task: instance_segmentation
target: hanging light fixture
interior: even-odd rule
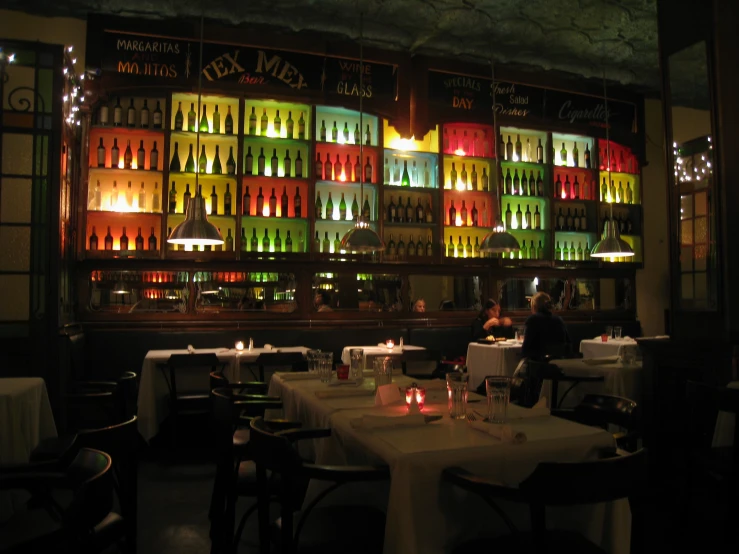
[[[385,245],[380,237],[370,226],[369,221],[365,220],[361,208],[355,222],[355,226],[344,235],[341,241],[341,249],[348,252],[365,253],[372,253],[385,250]],[[363,95],[361,92],[361,87],[364,73],[363,52],[363,12],[360,12],[359,39],[359,78],[360,82],[359,105],[359,121],[360,135],[359,148],[360,162],[364,159],[363,154],[363,141],[361,135],[361,131],[363,128]],[[359,177],[360,181],[360,203],[364,197],[363,193],[364,171],[362,170]]]
[[[202,195],[199,179],[200,168],[198,167],[195,176],[195,195],[191,197],[185,209],[186,213],[185,220],[174,228],[167,240],[168,243],[196,247],[222,245],[224,241],[217,227],[208,221],[205,200]],[[199,68],[203,66],[204,16],[201,14],[200,37]],[[198,75],[198,113],[201,113],[202,79],[202,70]],[[200,128],[196,125],[196,152],[200,150]]]
[[[613,197],[610,203],[610,216],[609,220],[605,222],[601,240],[594,245],[591,251],[591,257],[599,258],[628,257],[634,256],[635,254],[630,245],[620,238],[620,232],[617,224],[613,219]],[[609,117],[606,82],[606,74],[604,68],[603,73],[603,81],[606,124],[606,153],[608,177],[608,183],[611,179]]]
[[[517,239],[510,233],[506,229],[499,219],[496,218],[496,224],[491,232],[484,237],[480,246],[480,251],[488,253],[509,253],[520,249],[520,245]],[[495,136],[497,120],[495,106],[496,102],[496,95],[494,63],[491,58],[491,69],[493,97],[493,136]],[[496,153],[495,163],[496,181],[499,174],[499,153]],[[502,214],[502,201],[498,190],[497,198],[498,200],[498,215]]]
[[[112,294],[120,295],[131,294],[130,287],[122,280],[118,280],[114,285],[111,291]]]

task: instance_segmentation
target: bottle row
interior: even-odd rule
[[[288,253],[297,252],[301,253],[305,251],[304,237],[302,231],[298,231],[297,244],[294,245],[290,230],[287,231],[284,243],[280,235],[280,230],[276,228],[274,239],[270,238],[269,234],[269,230],[265,228],[263,237],[260,242],[257,236],[257,228],[252,228],[251,240],[247,241],[245,230],[242,226],[241,235],[240,248],[242,252],[261,252],[266,253],[270,252],[279,253]]]
[[[318,139],[322,142],[329,142],[334,143],[359,145],[361,140],[359,123],[355,123],[355,128],[352,134],[350,135],[348,124],[349,123],[345,122],[340,135],[336,120],[333,121],[333,125],[328,133],[324,120],[322,120]],[[372,145],[372,137],[369,124],[367,123],[364,136],[365,145]]]
[[[121,212],[138,212],[161,213],[161,195],[158,186],[158,182],[154,182],[154,189],[149,193],[144,182],[135,190],[130,180],[122,192],[118,189],[117,181],[113,181],[108,201],[104,203],[100,180],[97,180],[95,186],[88,188],[88,210],[97,211],[107,210]]]
[[[461,172],[457,173],[456,164],[452,161],[449,175],[449,179],[445,181],[445,188],[449,189],[475,191],[482,191],[487,192],[490,190],[489,179],[486,166],[482,168],[482,174],[478,182],[478,175],[475,164],[472,164],[471,172],[468,174],[465,163],[462,163]]]
[[[282,218],[299,218],[303,217],[302,212],[302,196],[301,198],[299,187],[296,188],[292,204],[294,210],[291,217],[289,210],[290,203],[286,187],[284,187],[280,198],[279,208],[280,206],[279,216],[277,210],[278,204],[274,187],[265,205],[265,198],[263,193],[261,186],[256,197],[255,211],[251,212],[251,193],[247,185],[243,196],[242,210],[242,214],[246,216],[281,217]]]
[[[514,169],[514,173],[511,177],[510,168],[507,168],[505,176],[503,180],[503,194],[511,195],[530,196],[544,196],[544,184],[541,170],[536,178],[532,169],[528,178],[526,175],[526,171],[522,170],[521,176],[518,175],[518,169]]]
[[[575,242],[571,241],[568,249],[567,241],[563,241],[563,245],[561,247],[559,241],[555,243],[554,259],[560,261],[587,261],[591,260],[590,253],[590,247],[588,242],[585,243],[585,248],[583,249],[581,241],[578,241],[578,246],[575,250]]]
[[[402,197],[397,198],[399,203],[395,204],[394,197],[390,195],[390,201],[385,207],[385,216],[384,220],[387,222],[412,224],[413,223],[422,223],[431,224],[434,222],[433,213],[430,201],[427,199],[425,208],[423,205],[420,198],[418,198],[416,207],[412,206],[410,197],[407,198],[407,202],[404,207]],[[475,215],[477,210],[474,208]]]
[[[392,233],[390,235],[389,241],[387,242],[385,252],[386,260],[393,261],[401,261],[424,256],[429,257],[433,256],[433,244],[431,234],[428,235],[426,244],[423,243],[420,236],[417,242],[414,241],[413,235],[410,235],[409,242],[406,244],[403,239],[403,235],[399,234],[399,239],[396,244]],[[479,243],[477,249],[479,253]]]
[[[326,153],[325,157],[325,161],[322,161],[321,153],[318,151],[315,163],[315,178],[319,180],[334,181],[346,181],[359,182],[360,178],[361,165],[359,156],[357,156],[353,167],[348,154],[344,165],[341,161],[337,153],[336,160],[332,164],[330,154]],[[371,157],[367,157],[364,167],[364,182],[368,183],[372,182],[373,169],[370,158]]]
[[[535,163],[544,164],[544,149],[541,138],[539,138],[535,151],[530,138],[526,138],[525,150],[519,133],[514,144],[511,139],[511,135],[509,134],[506,142],[502,133],[501,134],[498,152],[498,156],[501,161]],[[587,155],[589,157],[589,151]]]
[[[591,186],[585,177],[582,186],[581,185],[576,174],[574,179],[571,183],[570,181],[569,175],[565,175],[565,180],[563,184],[560,174],[558,174],[555,183],[555,198],[564,200],[568,199],[575,200],[591,200]]]
[[[148,169],[146,166],[147,153],[144,147],[144,140],[141,141],[134,160],[133,152],[131,148],[131,141],[127,139],[127,145],[121,160],[117,138],[114,138],[110,153],[110,160],[108,163],[107,150],[103,139],[101,136],[97,150],[97,168],[114,168],[130,170],[131,169],[157,171],[159,170],[159,153],[156,140],[149,152],[149,160]]]
[[[292,117],[292,112],[288,110],[288,117],[285,123],[285,134],[282,133],[282,120],[278,109],[272,123],[272,131],[270,134],[269,125],[269,119],[266,108],[264,108],[260,119],[259,131],[257,131],[257,120],[256,109],[253,105],[248,120],[248,136],[262,136],[266,137],[270,135],[283,138],[292,139],[305,140],[306,136],[306,126],[303,112],[301,110],[297,126],[297,135],[296,130],[295,123]]]
[[[99,125],[105,126],[112,125],[118,127],[126,126],[130,128],[155,129],[162,129],[163,117],[163,113],[159,100],[156,101],[156,108],[150,113],[147,99],[143,99],[143,106],[137,110],[134,98],[130,98],[129,106],[126,108],[125,119],[124,118],[124,109],[120,97],[117,96],[115,104],[111,108],[106,102],[99,107],[97,121]],[[111,119],[111,110],[112,112],[112,122]]]
[[[333,201],[331,192],[328,193],[328,198],[325,208],[325,213],[320,191],[318,190],[315,203],[315,214],[316,220],[355,220],[359,214],[359,207],[356,194],[350,207],[346,202],[344,193],[341,193],[341,198],[338,206],[338,213]],[[366,194],[362,208],[362,216],[368,221],[371,216],[371,207],[369,201],[369,195]]]
[[[460,235],[456,244],[450,234],[449,241],[445,247],[445,253],[447,258],[487,258],[496,257],[496,255],[480,251],[479,237],[475,237],[475,242],[473,246],[470,236],[464,244]],[[521,252],[527,252],[521,259],[544,259],[544,251],[539,240],[539,251],[534,246],[533,240],[531,242],[531,254],[529,254],[529,248],[525,246],[525,241],[521,241],[522,247]],[[516,258],[518,258],[518,252],[516,252]],[[514,253],[510,253],[512,258]]]
[[[555,230],[560,231],[565,231],[588,232],[588,223],[585,208],[582,208],[580,212],[575,208],[571,210],[568,206],[566,216],[563,212],[563,208],[559,207],[555,225]]]
[[[488,135],[489,130],[470,130],[470,135],[465,128],[459,136],[456,128],[452,128],[450,133],[449,128],[445,126],[443,136],[443,153],[456,154],[477,157],[485,157],[492,158],[494,154],[492,150],[492,143],[488,138],[493,134]]]
[[[303,161],[300,150],[297,150],[297,154],[293,164],[289,149],[285,150],[285,154],[282,158],[281,163],[277,155],[277,149],[273,148],[273,153],[270,159],[270,165],[266,167],[266,158],[264,152],[264,148],[260,148],[259,156],[256,159],[256,169],[254,164],[255,160],[250,146],[248,146],[245,156],[245,163],[244,168],[245,174],[250,176],[255,175],[260,176],[298,178],[304,178],[303,167]],[[280,172],[280,164],[283,168]]]
[[[638,164],[634,155],[629,152],[625,155],[623,149],[619,146],[620,153],[616,156],[616,148],[601,148],[599,151],[600,155],[599,160],[600,160],[599,167],[600,171],[607,171],[623,173],[637,173]]]
[[[219,214],[219,207],[218,196],[215,185],[212,186],[212,192],[210,196],[210,204],[206,204],[206,210],[209,215],[219,215],[232,216],[232,196],[230,190],[230,183],[227,182],[223,200],[223,210]],[[176,189],[175,181],[172,181],[172,185],[169,192],[168,207],[168,213],[172,214],[177,213],[176,209],[178,201],[178,193]],[[183,213],[186,213],[187,207],[192,196],[190,189],[190,185],[186,183],[183,198]],[[202,195],[202,185],[199,185],[200,192]]]
[[[520,240],[521,249],[513,251],[507,254],[492,254],[491,257],[499,257],[512,259],[529,260],[544,260],[544,250],[541,239],[538,242],[538,246],[535,245],[533,240],[529,240],[529,245],[527,245],[525,240]]]
[[[266,272],[217,272],[203,271],[194,273],[193,278],[194,283],[206,282],[229,283],[240,283],[253,282],[262,283],[283,281],[291,279],[285,274]]]
[[[622,234],[629,235],[633,234],[633,223],[628,213],[614,213],[613,217],[613,221],[618,225],[619,232]],[[602,219],[604,222],[611,221],[611,215],[605,210],[602,215]]]
[[[139,226],[138,233],[133,242],[134,250],[140,251],[145,250],[145,240],[142,234],[142,230]],[[96,227],[93,225],[91,234],[89,238],[89,250],[96,251],[99,249],[99,240],[96,231]],[[126,228],[124,225],[122,233],[119,239],[119,250],[124,251],[129,250],[129,239]],[[155,228],[151,226],[151,233],[146,242],[148,247],[146,249],[150,251],[157,251],[157,238],[155,232]],[[104,250],[114,250],[114,238],[111,233],[111,227],[107,227],[107,233],[104,238]]]
[[[634,197],[630,182],[627,182],[625,190],[621,181],[618,182],[618,187],[616,187],[614,182],[612,179],[609,187],[604,176],[603,177],[600,189],[600,201],[603,202],[613,203],[632,204]]]
[[[573,141],[573,146],[568,158],[568,151],[565,142],[562,142],[562,146],[558,156],[555,157],[555,165],[569,167],[583,167],[587,169],[591,169],[591,153],[589,148],[589,144],[585,141],[585,147],[583,165],[580,165],[579,149],[576,141]]]
[[[189,275],[185,272],[151,271],[135,272],[125,271],[121,272],[96,270],[91,272],[91,281],[96,282],[118,282],[120,281],[132,283],[136,282],[151,283],[187,283]]]
[[[221,115],[217,104],[210,119],[207,114],[207,106],[203,103],[201,116],[198,123],[197,114],[195,110],[194,103],[191,103],[190,110],[187,115],[187,124],[185,127],[185,120],[182,108],[182,102],[179,102],[174,121],[174,130],[179,131],[183,131],[220,134],[233,135],[234,131],[234,123],[230,105],[227,108],[227,113],[224,121],[223,134],[221,128]]]
[[[506,229],[538,230],[542,230],[541,215],[538,204],[535,207],[535,211],[532,213],[529,205],[526,205],[526,211],[522,212],[520,203],[518,205],[517,210],[515,213],[511,211],[510,203],[508,203],[505,213],[505,219]]]
[[[220,155],[219,145],[216,145],[213,157],[208,157],[205,145],[201,145],[201,151],[198,159],[197,172],[203,174],[223,174],[223,166]],[[189,144],[189,152],[184,167],[182,166],[179,153],[179,146],[177,141],[174,141],[174,149],[169,170],[176,173],[180,172],[195,173],[196,169],[195,160],[193,150],[193,144]],[[226,162],[226,174],[231,175],[236,175],[236,162],[233,155],[233,147],[231,146],[229,152],[229,156]]]
[[[398,159],[394,159],[394,164],[391,166],[386,156],[384,168],[384,183],[390,185],[409,187],[435,188],[435,172],[430,169],[427,159],[424,162],[423,170],[419,168],[416,160],[412,160],[410,171],[408,167],[408,160],[403,160],[403,170],[401,171]],[[484,179],[488,180],[486,174]]]
[[[472,208],[469,212],[464,199],[458,213],[452,198],[448,212],[448,219],[445,223],[450,226],[469,226],[476,227],[481,226],[485,227],[488,226],[488,220],[486,204],[483,202],[482,215],[477,208],[476,201],[473,201]],[[481,214],[482,220],[479,219]],[[537,215],[538,213],[538,205],[537,207]]]

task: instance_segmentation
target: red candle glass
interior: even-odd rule
[[[426,393],[425,388],[421,388],[413,386],[406,388],[406,404],[409,411],[414,400],[414,396],[419,409],[422,410],[425,403],[425,399]]]
[[[337,379],[344,380],[348,379],[349,371],[349,365],[344,364],[340,364],[336,366],[337,378]]]

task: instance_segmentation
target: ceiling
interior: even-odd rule
[[[310,30],[357,39],[359,32],[359,10],[365,14],[364,33],[366,44],[382,48],[482,62],[493,58],[498,62],[533,71],[549,70],[587,78],[602,78],[604,68],[607,78],[639,91],[652,92],[659,90],[656,0],[208,0],[6,0],[6,7],[37,14],[82,17],[91,12],[137,17],[169,18],[199,16],[204,6],[206,19],[232,24],[255,24],[293,31]]]

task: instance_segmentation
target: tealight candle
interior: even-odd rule
[[[388,350],[392,350],[394,348],[395,344],[393,340],[392,339],[388,339],[385,344],[388,349]]]
[[[422,410],[425,403],[426,392],[424,388],[417,387],[415,383],[411,386],[406,388],[406,402],[409,413],[418,410],[418,411]]]
[[[244,343],[241,341],[237,341],[235,344],[235,349],[240,352],[241,351],[243,351],[244,347]]]

